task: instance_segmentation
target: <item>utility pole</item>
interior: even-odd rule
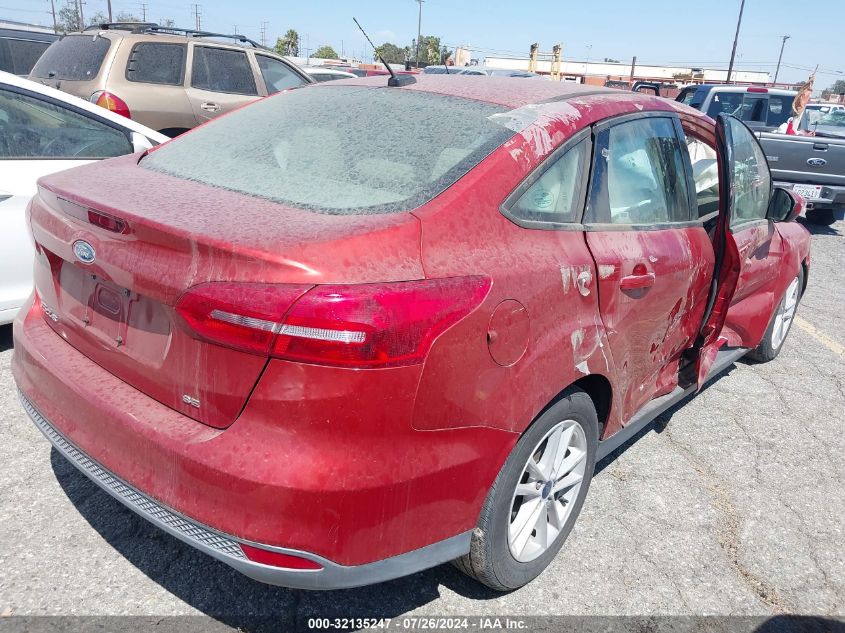
[[[142,17],[142,22],[146,22],[147,18],[147,3],[141,3]],[[110,0],[109,1],[109,6],[110,4]]]
[[[55,4],[55,0],[50,0],[53,20],[54,29],[54,33],[58,33],[58,25],[56,17]]]
[[[782,36],[782,44],[775,74],[773,84],[774,86],[777,82],[778,76],[784,50],[786,41],[792,36],[786,35]]]
[[[425,0],[414,0],[419,4],[418,27],[418,34],[416,44],[416,51],[415,55],[416,63],[416,67],[419,68],[419,53],[420,49],[421,29],[421,19],[422,5]]]
[[[85,27],[83,9],[83,0],[78,0],[77,4],[78,8],[79,21],[80,25],[80,31],[84,30]]]
[[[113,22],[112,8],[111,1],[112,0],[107,0],[107,10],[108,18],[109,22]]]
[[[201,31],[201,4],[193,4],[193,12],[195,16],[195,27],[197,31]]]
[[[260,38],[262,46],[266,48],[267,47],[266,36],[266,30],[268,23],[267,21],[263,21],[262,23],[261,21],[261,33]]]
[[[741,0],[740,12],[738,18],[736,31],[728,70],[727,81],[728,84],[732,83],[731,77],[732,75],[736,53],[741,24],[742,17],[744,9],[745,0]]]

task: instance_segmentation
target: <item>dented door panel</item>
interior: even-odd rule
[[[681,355],[694,341],[704,314],[714,263],[714,255],[709,236],[702,226],[651,231],[591,231],[585,235],[599,271],[598,285],[601,315],[618,369],[616,390],[622,393],[622,418],[627,420],[650,399],[672,390],[678,383],[677,373]],[[642,288],[625,288],[625,281],[639,274],[653,275],[653,284]]]

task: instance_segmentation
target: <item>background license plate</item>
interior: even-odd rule
[[[808,199],[816,199],[820,197],[821,193],[821,186],[803,185],[796,185],[793,187],[793,191]]]

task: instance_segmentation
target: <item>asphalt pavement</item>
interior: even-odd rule
[[[0,616],[209,614],[215,627],[248,627],[252,617],[291,623],[310,617],[390,617],[409,615],[749,615],[772,616],[785,613],[845,616],[845,441],[842,436],[845,394],[845,222],[830,227],[814,227],[810,282],[784,350],[774,362],[760,366],[739,361],[701,392],[662,415],[632,443],[600,464],[583,512],[567,544],[548,571],[524,588],[504,595],[488,591],[447,565],[374,587],[332,592],[306,592],[266,586],[248,579],[152,527],[106,495],[55,452],[20,408],[9,368],[12,352],[10,328],[0,330]]]

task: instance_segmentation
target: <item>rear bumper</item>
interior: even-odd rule
[[[125,482],[82,452],[53,427],[35,408],[24,395],[20,393],[20,399],[26,413],[59,453],[102,489],[138,515],[184,542],[223,562],[249,577],[264,583],[304,589],[333,589],[355,587],[384,581],[419,571],[461,556],[469,551],[471,530],[450,538],[414,551],[376,562],[357,566],[343,566],[312,553],[250,542],[216,531],[166,507]],[[240,547],[241,543],[314,561],[323,568],[318,570],[284,569],[248,560]]]
[[[806,200],[806,210],[833,210],[837,214],[837,219],[845,219],[845,186],[821,185],[822,187],[820,198]],[[797,184],[810,184],[808,183],[798,183],[786,181],[777,181],[773,185],[791,190]]]
[[[15,354],[11,366],[27,412],[59,451],[108,492],[156,525],[251,577],[268,583],[307,588],[338,588],[378,582],[444,563],[469,551],[469,534],[494,477],[517,438],[513,433],[481,428],[420,432],[411,427],[414,375],[400,372],[375,378],[359,371],[346,378],[351,384],[324,379],[326,369],[286,363],[266,370],[240,417],[226,430],[210,428],[164,406],[121,381],[73,348],[46,324],[39,308],[27,303],[15,322]],[[282,569],[249,561],[240,549],[239,542],[319,562],[323,570],[309,571]]]

